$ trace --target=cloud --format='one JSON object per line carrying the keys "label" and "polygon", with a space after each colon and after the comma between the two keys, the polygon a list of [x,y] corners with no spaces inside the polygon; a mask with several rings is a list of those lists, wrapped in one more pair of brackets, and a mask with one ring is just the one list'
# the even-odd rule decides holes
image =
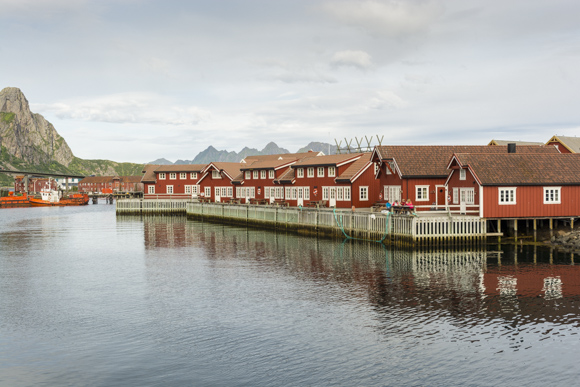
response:
{"label": "cloud", "polygon": [[337,67],[346,66],[350,66],[364,70],[370,69],[373,65],[370,55],[364,51],[355,51],[347,50],[337,52],[332,56],[331,61],[331,65]]}
{"label": "cloud", "polygon": [[61,120],[75,120],[92,122],[150,124],[179,125],[195,125],[202,121],[208,121],[212,115],[206,110],[193,106],[185,106],[175,105],[168,99],[152,93],[121,93],[112,95],[98,97],[87,100],[70,102],[61,102],[50,104],[33,104],[35,111],[52,113]]}
{"label": "cloud", "polygon": [[375,35],[383,35],[391,37],[402,37],[408,35],[413,35],[424,31],[443,14],[443,8],[438,2],[429,0],[425,1],[396,1],[392,0],[386,1],[368,0],[359,2],[347,1],[334,1],[325,3],[322,8],[325,12],[345,24],[361,28]]}
{"label": "cloud", "polygon": [[389,91],[379,91],[370,99],[369,108],[375,110],[400,109],[406,107],[409,103],[403,99],[393,92]]}

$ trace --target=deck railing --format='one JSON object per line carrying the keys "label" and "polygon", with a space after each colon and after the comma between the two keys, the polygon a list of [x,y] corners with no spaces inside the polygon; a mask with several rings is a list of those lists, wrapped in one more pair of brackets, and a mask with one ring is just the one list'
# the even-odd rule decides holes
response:
{"label": "deck railing", "polygon": [[452,216],[448,213],[421,215],[399,215],[361,211],[284,207],[265,205],[248,205],[213,203],[202,203],[185,200],[154,200],[124,199],[117,201],[117,214],[150,213],[175,213],[184,214],[191,218],[204,218],[248,224],[262,225],[270,227],[323,232],[355,238],[362,238],[376,240],[388,238],[405,238],[415,240],[444,239],[486,237],[486,221],[476,216]]}

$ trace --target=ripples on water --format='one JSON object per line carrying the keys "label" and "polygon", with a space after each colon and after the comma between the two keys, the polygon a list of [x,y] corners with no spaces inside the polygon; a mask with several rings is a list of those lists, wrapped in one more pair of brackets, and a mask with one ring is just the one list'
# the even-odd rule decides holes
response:
{"label": "ripples on water", "polygon": [[316,385],[412,386],[575,385],[580,375],[576,369],[579,344],[580,272],[573,256],[540,249],[508,247],[499,255],[497,246],[489,246],[487,251],[398,251],[371,244],[332,241],[252,229],[189,221],[181,217],[116,217],[112,206],[102,204],[82,208],[10,209],[1,211],[0,247],[0,385],[100,386],[191,385],[231,386]]}

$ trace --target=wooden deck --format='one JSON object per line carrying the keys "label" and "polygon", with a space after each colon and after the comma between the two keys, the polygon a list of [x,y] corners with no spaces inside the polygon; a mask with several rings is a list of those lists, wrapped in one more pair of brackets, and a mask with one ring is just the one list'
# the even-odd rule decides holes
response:
{"label": "wooden deck", "polygon": [[117,201],[117,214],[150,214],[161,213],[182,214],[191,219],[206,219],[215,221],[251,225],[279,229],[293,230],[299,233],[313,233],[348,238],[381,241],[401,240],[413,243],[429,241],[469,241],[483,239],[488,236],[486,232],[486,221],[476,216],[463,215],[454,217],[445,212],[427,213],[416,215],[399,215],[371,212],[367,209],[359,211],[312,208],[301,208],[266,205],[261,206],[218,203],[202,203],[185,200],[150,200],[126,199]]}

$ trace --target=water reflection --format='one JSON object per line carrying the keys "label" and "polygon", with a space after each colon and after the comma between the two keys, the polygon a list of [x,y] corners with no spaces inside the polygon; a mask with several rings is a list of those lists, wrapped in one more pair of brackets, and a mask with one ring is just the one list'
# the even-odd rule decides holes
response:
{"label": "water reflection", "polygon": [[[531,246],[513,248],[509,246],[502,250],[483,248],[479,251],[450,250],[418,251],[393,249],[377,243],[364,243],[348,240],[341,242],[328,239],[306,238],[291,234],[209,223],[188,221],[181,217],[143,217],[146,249],[150,250],[197,246],[207,252],[211,260],[245,259],[260,262],[261,269],[280,270],[302,279],[306,278],[312,281],[337,284],[349,290],[353,296],[363,296],[375,309],[379,319],[385,322],[415,320],[422,317],[431,320],[441,318],[452,324],[471,327],[500,319],[514,326],[550,322],[578,325],[578,303],[580,295],[580,267],[568,264],[565,255]],[[135,221],[134,217],[124,217],[117,221]]]}

